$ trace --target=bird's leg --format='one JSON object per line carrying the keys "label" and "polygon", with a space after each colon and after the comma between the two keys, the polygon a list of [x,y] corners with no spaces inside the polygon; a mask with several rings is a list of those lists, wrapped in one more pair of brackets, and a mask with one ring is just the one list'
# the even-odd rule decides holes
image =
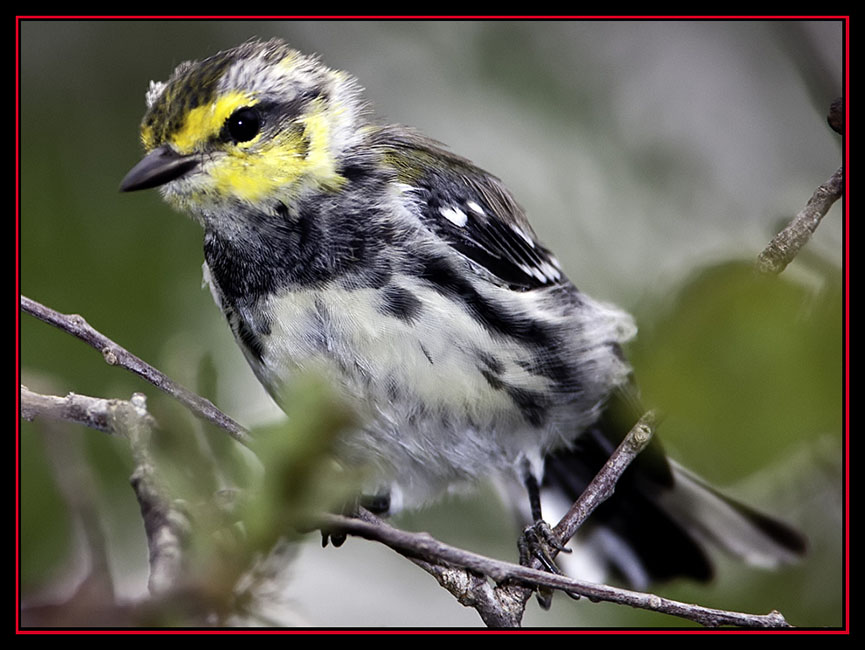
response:
{"label": "bird's leg", "polygon": [[531,472],[527,472],[524,480],[528,493],[533,523],[524,530],[520,543],[520,559],[522,564],[528,565],[533,557],[538,559],[547,571],[555,573],[560,573],[554,562],[554,555],[558,552],[572,552],[563,545],[548,523],[543,518],[538,480]]}
{"label": "bird's leg", "polygon": [[384,492],[373,495],[361,495],[358,500],[358,505],[368,510],[372,513],[379,516],[387,516],[390,510],[391,501],[389,492]]}
{"label": "bird's leg", "polygon": [[[566,548],[547,522],[543,519],[540,495],[540,487],[536,476],[527,468],[524,479],[529,498],[533,524],[525,528],[522,535],[518,541],[520,563],[525,566],[531,566],[533,559],[537,559],[545,570],[551,573],[562,575],[553,558],[557,552],[571,553],[570,549]],[[538,587],[536,597],[542,609],[549,609],[552,601],[552,591]]]}

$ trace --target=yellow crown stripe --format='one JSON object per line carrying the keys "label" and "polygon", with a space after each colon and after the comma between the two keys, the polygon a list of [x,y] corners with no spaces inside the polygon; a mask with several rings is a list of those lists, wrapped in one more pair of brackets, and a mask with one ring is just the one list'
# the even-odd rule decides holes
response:
{"label": "yellow crown stripe", "polygon": [[170,140],[175,149],[182,154],[192,153],[202,143],[207,141],[220,132],[226,120],[238,108],[255,105],[258,101],[248,94],[238,91],[234,91],[221,96],[216,100],[208,104],[191,109],[187,114],[180,129],[171,136]]}

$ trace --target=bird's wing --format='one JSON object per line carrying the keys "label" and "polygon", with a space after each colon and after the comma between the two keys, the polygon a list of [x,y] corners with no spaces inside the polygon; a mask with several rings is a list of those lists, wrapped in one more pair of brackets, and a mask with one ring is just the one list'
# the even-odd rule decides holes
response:
{"label": "bird's wing", "polygon": [[460,158],[437,143],[417,134],[403,131],[387,140],[388,159],[408,186],[418,208],[421,221],[426,228],[457,251],[513,289],[523,291],[568,284],[559,263],[550,251],[540,244],[525,216],[524,212],[498,178],[481,170],[466,159]]}

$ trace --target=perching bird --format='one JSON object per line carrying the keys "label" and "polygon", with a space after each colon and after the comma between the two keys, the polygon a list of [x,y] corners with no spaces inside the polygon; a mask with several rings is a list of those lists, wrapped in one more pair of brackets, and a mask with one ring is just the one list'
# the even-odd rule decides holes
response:
{"label": "perching bird", "polygon": [[[386,512],[422,504],[450,490],[489,477],[505,477],[528,486],[532,517],[540,520],[539,486],[575,499],[640,414],[636,390],[621,346],[636,332],[631,318],[619,309],[586,296],[569,281],[556,257],[539,241],[520,206],[499,179],[410,128],[376,122],[354,78],[276,41],[249,42],[201,61],[180,64],[166,83],[151,83],[140,136],[147,154],[122,181],[122,191],[158,187],[168,203],[196,219],[204,228],[205,276],[254,373],[279,404],[287,384],[300,369],[321,372],[355,408],[364,425],[340,438],[336,454],[343,464],[364,466],[373,478],[362,490]],[[705,579],[712,573],[705,543],[715,543],[757,564],[772,565],[792,558],[804,549],[800,535],[785,525],[725,498],[669,461],[656,441],[625,474],[614,496],[591,517],[601,561],[635,585],[681,576]]]}

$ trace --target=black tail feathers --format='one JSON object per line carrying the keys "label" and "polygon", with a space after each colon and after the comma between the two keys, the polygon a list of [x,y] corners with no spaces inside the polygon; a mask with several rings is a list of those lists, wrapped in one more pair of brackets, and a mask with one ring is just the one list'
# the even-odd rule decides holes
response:
{"label": "black tail feathers", "polygon": [[[692,474],[667,459],[659,442],[654,438],[649,448],[638,457],[621,478],[613,495],[594,512],[577,537],[590,546],[594,557],[601,560],[608,572],[620,577],[633,588],[643,589],[650,583],[680,578],[706,581],[712,577],[714,568],[708,548],[720,548],[756,566],[773,567],[794,561],[804,553],[806,544],[802,535],[787,525],[723,495]],[[571,448],[557,451],[547,458],[542,488],[547,501],[551,496],[571,503],[579,496],[612,452],[614,445],[599,425],[579,438]]]}

